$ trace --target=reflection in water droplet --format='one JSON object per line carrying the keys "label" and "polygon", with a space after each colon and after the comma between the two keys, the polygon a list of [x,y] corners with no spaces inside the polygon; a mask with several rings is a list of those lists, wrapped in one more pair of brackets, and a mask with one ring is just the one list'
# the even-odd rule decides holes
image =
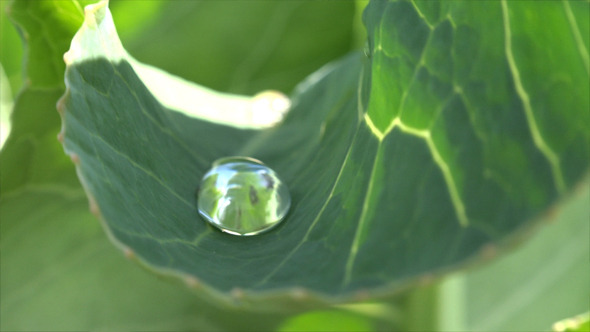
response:
{"label": "reflection in water droplet", "polygon": [[261,162],[255,159],[244,157],[226,157],[214,162],[211,169],[205,174],[201,182],[198,193],[198,211],[208,222],[225,232],[235,235],[254,235],[268,230],[280,223],[288,212],[291,201],[288,189],[273,170],[266,166]]}

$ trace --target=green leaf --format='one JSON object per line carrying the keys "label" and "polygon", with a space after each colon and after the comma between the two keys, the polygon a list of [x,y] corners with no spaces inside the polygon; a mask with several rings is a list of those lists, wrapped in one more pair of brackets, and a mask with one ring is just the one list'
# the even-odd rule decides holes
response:
{"label": "green leaf", "polygon": [[587,311],[586,313],[572,318],[566,319],[556,322],[553,326],[553,330],[559,332],[581,332],[590,330],[590,315]]}
{"label": "green leaf", "polygon": [[279,327],[278,331],[282,332],[293,331],[362,331],[375,331],[370,321],[365,317],[351,314],[345,311],[314,311],[311,312],[292,317],[286,321]]}
{"label": "green leaf", "polygon": [[6,87],[4,82],[2,88],[13,92],[13,96],[14,96],[22,84],[21,72],[23,51],[21,45],[22,44],[17,31],[8,18],[6,9],[8,4],[7,0],[0,3],[0,63],[4,71],[6,76],[10,83]]}
{"label": "green leaf", "polygon": [[[198,109],[212,107],[227,112],[226,101],[238,98],[240,107],[252,102],[249,98],[216,94],[160,74],[157,80],[146,78],[146,69],[126,55],[114,32],[104,3],[94,7],[66,57],[68,90],[63,101],[66,152],[77,162],[79,175],[96,209],[117,244],[136,255],[144,264],[160,272],[198,281],[245,301],[243,294],[280,294],[289,289],[294,298],[308,297],[307,291],[344,299],[354,294],[365,296],[395,292],[402,285],[473,258],[490,243],[504,243],[588,174],[590,133],[588,107],[587,35],[579,28],[587,25],[588,17],[578,14],[588,9],[588,3],[426,2],[398,2],[374,1],[363,15],[369,33],[370,59],[353,54],[322,69],[300,85],[292,97],[293,105],[283,123],[266,130],[239,129],[208,122],[209,111],[203,111],[205,118],[190,117],[161,105],[181,104]],[[264,161],[279,174],[291,190],[293,207],[285,222],[270,233],[246,238],[230,236],[211,229],[197,216],[195,191],[201,178],[216,158],[244,154]],[[190,100],[175,94],[168,84],[207,96]],[[546,47],[546,38],[557,38],[559,47]],[[557,103],[567,103],[566,111]],[[564,99],[563,90],[571,93]]]}
{"label": "green leaf", "polygon": [[25,42],[29,56],[26,63],[26,71],[29,84],[34,87],[47,88],[63,87],[63,73],[65,66],[63,62],[59,60],[67,49],[74,33],[81,26],[83,19],[83,13],[82,6],[79,1],[37,1],[23,0],[21,1],[12,1],[8,11],[12,19],[16,22]]}
{"label": "green leaf", "polygon": [[[6,194],[22,186],[40,184],[45,185],[58,182],[78,188],[77,178],[73,175],[74,169],[66,157],[57,153],[60,147],[56,139],[60,124],[54,105],[65,90],[63,77],[65,68],[62,58],[73,36],[83,21],[82,7],[78,1],[12,1],[6,9],[24,39],[27,49],[25,53],[24,84],[14,102],[11,120],[12,124],[11,133],[2,150],[0,161],[1,194]],[[18,44],[14,44],[14,54],[19,54]],[[12,53],[3,54],[3,59]]]}
{"label": "green leaf", "polygon": [[[309,74],[328,62],[350,51],[353,31],[351,22],[354,11],[354,2],[298,1],[184,1],[171,3],[164,1],[147,1],[138,6],[135,2],[123,1],[112,1],[111,8],[121,39],[129,52],[143,62],[156,65],[166,71],[217,90],[239,93],[255,93],[270,87],[287,93]],[[134,25],[132,20],[142,20],[141,25]],[[142,21],[143,14],[153,19]]]}
{"label": "green leaf", "polygon": [[63,89],[37,89],[27,87],[19,93],[14,105],[12,119],[12,130],[0,156],[0,176],[2,183],[1,191],[3,195],[26,185],[45,185],[59,182],[72,187],[80,187],[74,173],[74,169],[67,157],[59,154],[60,146],[56,138],[59,131],[59,118],[54,115],[55,103],[63,92]]}

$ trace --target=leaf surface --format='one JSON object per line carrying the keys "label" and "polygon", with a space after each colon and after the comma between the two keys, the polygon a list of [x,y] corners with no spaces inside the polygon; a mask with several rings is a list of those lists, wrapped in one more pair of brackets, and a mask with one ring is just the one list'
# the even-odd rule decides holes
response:
{"label": "leaf surface", "polygon": [[[369,58],[353,54],[327,66],[301,83],[292,96],[292,108],[282,124],[263,130],[244,130],[216,124],[166,108],[152,93],[166,85],[140,80],[141,71],[120,45],[116,35],[109,35],[104,4],[95,8],[78,37],[86,42],[72,44],[66,76],[68,91],[63,100],[66,153],[73,155],[83,184],[117,244],[135,253],[143,263],[161,272],[196,279],[220,291],[236,294],[294,290],[294,296],[301,295],[301,288],[332,296],[383,294],[417,278],[464,262],[490,243],[504,242],[569,190],[588,172],[590,133],[588,107],[587,34],[579,28],[587,24],[587,3],[512,3],[398,2],[374,1],[365,12],[364,19],[369,35]],[[251,237],[236,237],[215,231],[198,217],[195,192],[201,178],[216,158],[243,154],[261,160],[274,169],[290,188],[293,206],[284,223],[269,233]],[[559,47],[546,47],[546,38],[557,38]]]}

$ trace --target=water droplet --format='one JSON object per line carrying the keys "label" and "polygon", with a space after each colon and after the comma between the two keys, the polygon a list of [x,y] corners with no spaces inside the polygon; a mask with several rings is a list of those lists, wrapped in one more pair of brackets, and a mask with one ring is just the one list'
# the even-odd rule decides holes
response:
{"label": "water droplet", "polygon": [[214,162],[211,169],[205,174],[201,182],[198,193],[198,209],[200,214],[205,220],[221,230],[234,235],[245,236],[258,234],[268,230],[280,223],[288,212],[291,201],[287,186],[278,177],[274,171],[256,159],[245,157],[226,157]]}

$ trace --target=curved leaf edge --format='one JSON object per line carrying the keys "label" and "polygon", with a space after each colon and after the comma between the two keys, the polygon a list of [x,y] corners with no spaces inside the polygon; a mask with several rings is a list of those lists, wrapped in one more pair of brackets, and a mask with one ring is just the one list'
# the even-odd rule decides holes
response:
{"label": "curved leaf edge", "polygon": [[273,126],[281,122],[291,107],[291,101],[282,93],[275,90],[268,90],[262,91],[253,96],[241,95],[219,92],[170,74],[158,68],[139,62],[128,53],[123,46],[116,29],[112,15],[109,9],[109,0],[102,0],[84,8],[84,21],[72,39],[69,50],[63,56],[66,67],[84,62],[101,58],[106,58],[113,62],[128,62],[153,96],[157,99],[160,104],[173,111],[178,112],[190,117],[242,129],[265,129]]}

